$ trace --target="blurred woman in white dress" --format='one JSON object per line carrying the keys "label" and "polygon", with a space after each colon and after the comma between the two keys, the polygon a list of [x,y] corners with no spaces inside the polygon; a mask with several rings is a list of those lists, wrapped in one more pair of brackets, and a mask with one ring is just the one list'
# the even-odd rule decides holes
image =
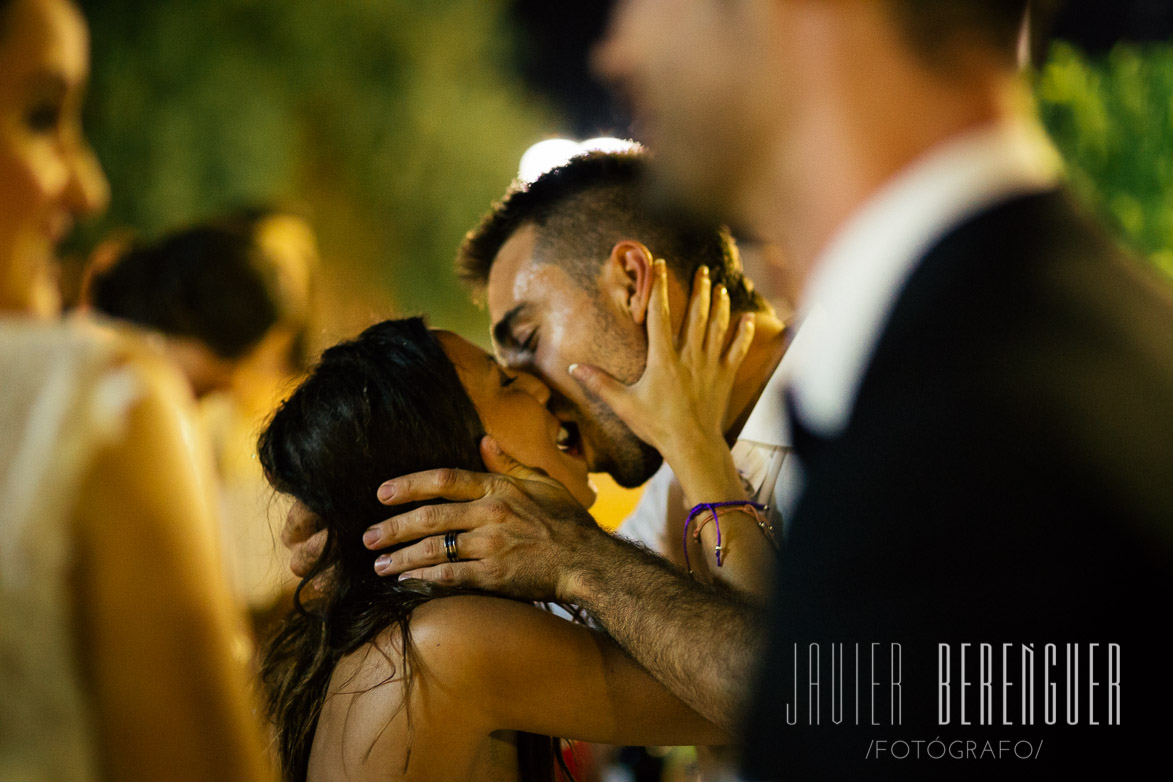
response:
{"label": "blurred woman in white dress", "polygon": [[254,780],[270,775],[244,669],[233,654],[234,620],[230,599],[218,572],[208,479],[190,420],[192,399],[176,371],[131,338],[75,322],[57,323],[54,249],[78,217],[98,210],[106,201],[106,182],[81,130],[81,101],[88,74],[88,32],[79,10],[68,0],[0,0],[0,687],[0,780]]}

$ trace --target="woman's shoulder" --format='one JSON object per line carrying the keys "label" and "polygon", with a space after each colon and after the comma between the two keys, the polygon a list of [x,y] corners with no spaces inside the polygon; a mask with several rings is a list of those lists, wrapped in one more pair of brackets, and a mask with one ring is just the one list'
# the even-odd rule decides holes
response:
{"label": "woman's shoulder", "polygon": [[487,595],[455,595],[435,598],[415,608],[409,620],[406,633],[400,623],[392,624],[339,660],[332,673],[328,698],[322,714],[328,717],[349,712],[350,703],[360,693],[367,722],[383,725],[400,713],[409,692],[420,686],[434,709],[440,707],[446,693],[457,698],[465,710],[476,711],[476,702],[484,691],[477,681],[478,669],[493,666],[492,660],[506,643],[525,631],[522,626],[527,615],[543,613],[532,605]]}
{"label": "woman's shoulder", "polygon": [[[452,659],[499,645],[503,638],[513,637],[518,630],[543,615],[556,621],[564,621],[530,604],[491,595],[471,594],[459,594],[433,598],[415,608],[409,620],[407,636],[411,653],[429,668],[448,663]],[[395,623],[383,629],[369,641],[344,658],[342,664],[346,675],[358,675],[383,681],[390,677],[398,678],[402,674],[405,636],[401,624]]]}
{"label": "woman's shoulder", "polygon": [[0,318],[0,365],[10,377],[21,377],[28,383],[69,382],[83,395],[106,383],[112,375],[122,378],[123,383],[131,379],[136,388],[135,398],[162,396],[173,402],[189,404],[191,395],[181,375],[145,331],[81,314],[58,321],[48,322],[24,318]]}
{"label": "woman's shoulder", "polygon": [[87,384],[85,392],[95,420],[103,425],[102,447],[95,451],[82,493],[88,500],[79,506],[77,519],[83,530],[90,530],[98,546],[113,546],[104,553],[117,558],[117,547],[160,546],[165,538],[178,556],[182,548],[196,544],[215,547],[211,458],[197,420],[195,400],[185,379],[169,360],[135,331],[88,322],[77,327],[105,347],[101,370]]}
{"label": "woman's shoulder", "polygon": [[468,646],[474,647],[497,646],[504,640],[515,637],[517,631],[551,623],[567,623],[563,619],[533,604],[488,594],[459,594],[431,600],[415,609],[411,621],[411,637],[413,645],[421,652],[447,647]]}
{"label": "woman's shoulder", "polygon": [[139,379],[146,395],[160,395],[168,397],[169,401],[181,403],[186,407],[193,402],[191,391],[181,372],[168,358],[156,340],[150,333],[134,326],[99,320],[87,322],[84,328],[107,345],[114,365],[136,375]]}
{"label": "woman's shoulder", "polygon": [[[99,462],[122,465],[121,445],[143,442],[140,429],[155,433],[159,426],[141,426],[191,408],[190,396],[181,377],[142,341],[125,332],[78,318],[54,322],[39,322],[29,318],[0,318],[0,376],[5,380],[0,400],[0,428],[8,429],[17,440],[8,455],[24,477],[32,473],[59,483],[64,494],[76,493],[78,481]],[[0,473],[7,471],[0,460]]]}
{"label": "woman's shoulder", "polygon": [[510,671],[526,669],[533,660],[541,658],[570,643],[587,629],[532,604],[495,596],[474,594],[452,596],[429,601],[414,611],[410,627],[410,644],[421,665],[449,680],[462,681],[472,686],[488,681],[498,681]]}

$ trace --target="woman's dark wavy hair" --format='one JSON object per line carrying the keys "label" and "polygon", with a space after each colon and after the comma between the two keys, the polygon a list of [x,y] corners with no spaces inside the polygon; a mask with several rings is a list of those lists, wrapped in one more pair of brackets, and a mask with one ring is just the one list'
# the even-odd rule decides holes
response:
{"label": "woman's dark wavy hair", "polygon": [[[485,429],[442,346],[420,318],[384,321],[365,330],[357,339],[327,349],[310,375],[279,408],[259,440],[259,456],[269,481],[278,491],[292,496],[320,517],[328,533],[323,555],[298,587],[294,608],[267,647],[262,666],[269,716],[276,727],[281,760],[288,779],[304,781],[314,733],[333,670],[342,657],[369,642],[387,627],[399,627],[405,653],[410,655],[409,622],[412,611],[426,601],[459,591],[377,576],[372,565],[378,553],[367,550],[360,539],[366,527],[409,505],[390,510],[379,503],[375,492],[382,481],[402,474],[442,467],[484,470],[478,446]],[[522,780],[554,780],[559,742],[548,737],[519,734],[518,751]],[[307,598],[306,584],[319,575],[329,583],[320,596]]]}

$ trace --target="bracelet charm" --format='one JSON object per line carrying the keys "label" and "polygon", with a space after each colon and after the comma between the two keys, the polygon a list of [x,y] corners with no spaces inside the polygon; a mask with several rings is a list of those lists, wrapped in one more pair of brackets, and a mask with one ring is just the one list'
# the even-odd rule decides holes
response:
{"label": "bracelet charm", "polygon": [[754,515],[756,522],[771,545],[776,545],[772,526],[766,518],[764,513],[768,506],[750,501],[728,501],[712,503],[699,503],[691,509],[684,526],[684,554],[687,573],[693,575],[688,553],[689,526],[704,514],[708,513],[708,518],[702,518],[693,529],[693,540],[699,542],[701,529],[709,521],[713,521],[717,530],[717,539],[714,551],[717,567],[723,567],[723,548],[718,513],[718,508],[735,508]]}

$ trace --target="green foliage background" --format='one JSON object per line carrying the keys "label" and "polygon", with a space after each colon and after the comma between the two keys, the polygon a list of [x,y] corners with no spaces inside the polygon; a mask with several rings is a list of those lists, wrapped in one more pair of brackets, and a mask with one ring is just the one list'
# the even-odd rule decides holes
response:
{"label": "green foliage background", "polygon": [[1036,91],[1041,117],[1065,160],[1071,186],[1100,212],[1128,243],[1145,255],[1168,278],[1173,281],[1173,45],[1118,46],[1106,56],[1090,59],[1070,44],[1054,44],[1047,63],[1040,70]]}
{"label": "green foliage background", "polygon": [[[513,178],[520,155],[529,144],[559,130],[560,117],[522,87],[515,61],[519,43],[504,0],[105,0],[83,4],[92,27],[94,71],[87,119],[90,136],[110,178],[113,197],[109,212],[82,237],[91,242],[111,228],[128,226],[148,235],[254,200],[306,205],[321,236],[325,276],[336,283],[323,342],[394,312],[430,312],[433,322],[484,340],[485,316],[470,305],[451,272],[454,251],[462,235]],[[1173,280],[1173,46],[1119,47],[1106,57],[1090,59],[1069,45],[1057,44],[1037,76],[1039,112],[1067,161],[1071,182],[1158,268]]]}
{"label": "green foliage background", "polygon": [[92,29],[94,70],[86,120],[91,138],[111,182],[112,205],[101,222],[90,229],[91,239],[116,226],[130,226],[148,235],[252,201],[274,201],[308,207],[321,238],[326,275],[344,279],[348,291],[335,296],[335,330],[348,330],[393,310],[431,313],[433,322],[479,336],[485,332],[482,316],[460,291],[451,268],[458,241],[513,177],[522,151],[558,125],[553,112],[522,90],[514,64],[515,41],[502,0],[224,0],[105,0],[85,8]]}

